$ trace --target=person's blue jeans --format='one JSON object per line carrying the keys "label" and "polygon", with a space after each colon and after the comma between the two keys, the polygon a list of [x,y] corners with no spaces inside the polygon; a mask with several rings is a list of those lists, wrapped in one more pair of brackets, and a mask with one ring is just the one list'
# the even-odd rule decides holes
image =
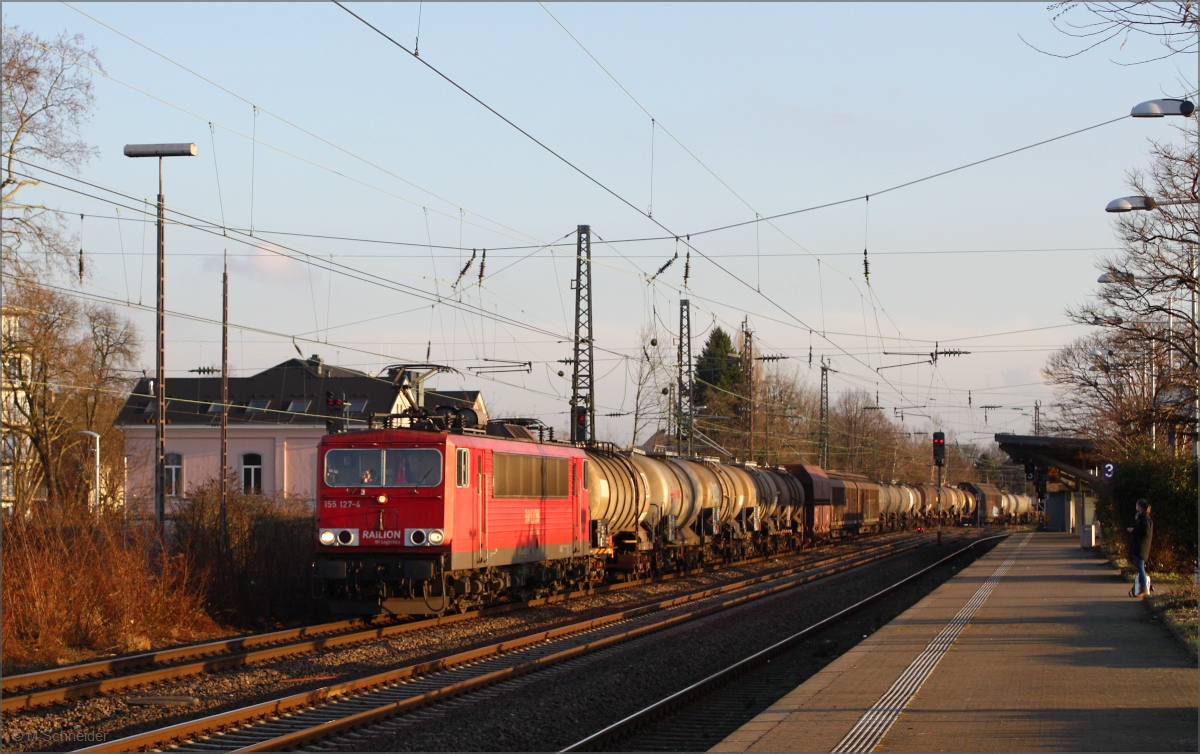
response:
{"label": "person's blue jeans", "polygon": [[1135,596],[1143,592],[1148,591],[1150,582],[1145,566],[1145,560],[1140,557],[1135,557],[1134,560],[1138,574],[1135,581],[1134,592]]}

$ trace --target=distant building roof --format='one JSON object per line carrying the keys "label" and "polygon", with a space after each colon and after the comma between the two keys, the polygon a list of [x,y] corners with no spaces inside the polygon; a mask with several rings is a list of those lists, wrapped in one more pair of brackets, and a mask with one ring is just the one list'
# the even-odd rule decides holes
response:
{"label": "distant building roof", "polygon": [[[397,391],[394,383],[358,371],[324,364],[318,356],[307,359],[291,359],[252,376],[229,378],[229,424],[267,424],[322,425],[333,413],[326,404],[327,391],[338,390],[349,405],[345,417],[364,420],[371,414],[392,413],[397,403]],[[169,423],[177,425],[219,425],[221,412],[221,377],[173,378],[166,380],[167,407],[166,414]],[[117,427],[153,423],[155,414],[153,378],[143,378],[138,381],[116,420]]]}

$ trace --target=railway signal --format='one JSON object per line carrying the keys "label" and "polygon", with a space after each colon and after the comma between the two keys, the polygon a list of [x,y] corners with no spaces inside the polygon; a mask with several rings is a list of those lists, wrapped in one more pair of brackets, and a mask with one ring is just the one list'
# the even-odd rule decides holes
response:
{"label": "railway signal", "polygon": [[587,440],[588,436],[588,407],[585,405],[578,405],[573,408],[574,414],[574,425],[575,429],[574,438],[575,442],[583,442]]}
{"label": "railway signal", "polygon": [[326,419],[326,428],[328,433],[338,433],[346,431],[347,427],[345,417],[348,406],[346,404],[344,392],[340,390],[335,391],[331,390],[326,392],[326,403],[328,412],[333,417]]}
{"label": "railway signal", "polygon": [[944,432],[939,431],[933,433],[933,458],[936,466],[941,467],[945,465],[945,437]]}

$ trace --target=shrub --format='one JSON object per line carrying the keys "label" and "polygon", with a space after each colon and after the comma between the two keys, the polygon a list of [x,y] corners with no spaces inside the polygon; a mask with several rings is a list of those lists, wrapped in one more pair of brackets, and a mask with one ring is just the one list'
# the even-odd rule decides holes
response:
{"label": "shrub", "polygon": [[3,521],[0,596],[3,610],[0,625],[0,652],[5,670],[57,664],[81,653],[146,651],[152,647],[210,636],[217,628],[203,609],[204,582],[185,555],[167,552],[153,528],[127,522],[116,514],[98,518],[80,510],[28,519],[8,518]]}
{"label": "shrub", "polygon": [[314,517],[309,503],[286,495],[266,496],[241,493],[231,480],[227,496],[228,551],[223,551],[219,527],[220,480],[213,480],[192,490],[188,500],[180,504],[174,523],[174,542],[179,551],[204,571],[207,585],[206,603],[213,617],[243,625],[258,625],[313,618],[321,615],[322,604],[311,597],[311,565],[314,549]]}
{"label": "shrub", "polygon": [[1170,452],[1142,447],[1135,449],[1120,461],[1111,483],[1101,487],[1096,508],[1106,539],[1116,544],[1120,555],[1127,555],[1129,536],[1125,530],[1133,524],[1136,500],[1145,497],[1151,505],[1154,528],[1150,561],[1154,570],[1190,573],[1195,570],[1197,555],[1197,482],[1195,461],[1190,457],[1179,457]]}

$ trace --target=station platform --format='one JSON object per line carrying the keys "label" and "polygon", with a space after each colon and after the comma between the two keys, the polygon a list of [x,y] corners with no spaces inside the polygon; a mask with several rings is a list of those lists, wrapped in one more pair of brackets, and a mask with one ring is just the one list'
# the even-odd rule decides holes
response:
{"label": "station platform", "polygon": [[1107,562],[1080,548],[1077,535],[1017,532],[713,748],[714,752],[1027,751],[1197,751],[1198,667],[1165,628],[1151,620],[1146,606],[1128,596],[1129,585]]}

